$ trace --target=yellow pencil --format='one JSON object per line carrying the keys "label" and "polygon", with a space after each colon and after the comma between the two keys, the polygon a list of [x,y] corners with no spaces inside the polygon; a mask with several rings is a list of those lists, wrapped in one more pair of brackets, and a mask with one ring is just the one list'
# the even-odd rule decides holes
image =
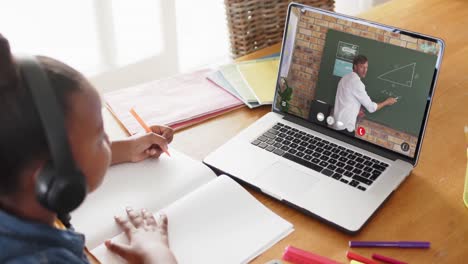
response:
{"label": "yellow pencil", "polygon": [[[145,130],[147,133],[151,133],[152,131],[151,129],[144,121],[136,112],[134,108],[132,107],[130,110],[130,112],[132,115],[137,121]],[[166,153],[169,156],[171,156],[167,149],[163,147],[161,147],[162,151]]]}

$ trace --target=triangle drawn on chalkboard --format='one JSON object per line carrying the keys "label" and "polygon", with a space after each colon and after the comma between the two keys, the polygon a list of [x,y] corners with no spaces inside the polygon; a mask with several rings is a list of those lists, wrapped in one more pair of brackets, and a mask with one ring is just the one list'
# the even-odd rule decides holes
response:
{"label": "triangle drawn on chalkboard", "polygon": [[413,82],[416,63],[413,63],[406,65],[392,70],[382,74],[376,78],[392,83],[408,87],[412,87]]}

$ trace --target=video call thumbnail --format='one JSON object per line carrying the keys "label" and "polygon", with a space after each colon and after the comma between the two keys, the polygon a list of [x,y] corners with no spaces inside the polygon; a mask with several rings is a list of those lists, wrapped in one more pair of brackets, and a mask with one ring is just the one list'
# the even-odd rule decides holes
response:
{"label": "video call thumbnail", "polygon": [[287,31],[285,37],[277,92],[279,96],[275,102],[275,107],[280,110],[300,117],[343,133],[372,143],[410,157],[414,157],[426,110],[435,67],[440,46],[435,43],[386,30],[381,28],[349,21],[324,14],[302,10],[298,7],[292,9]]}

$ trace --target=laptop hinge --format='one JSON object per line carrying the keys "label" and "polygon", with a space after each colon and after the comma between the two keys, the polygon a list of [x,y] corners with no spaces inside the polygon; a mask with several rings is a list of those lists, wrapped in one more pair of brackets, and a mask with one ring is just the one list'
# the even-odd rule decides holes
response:
{"label": "laptop hinge", "polygon": [[352,138],[346,135],[344,135],[327,127],[322,126],[306,120],[294,116],[286,113],[283,119],[292,122],[310,129],[320,133],[334,138],[338,140],[343,141],[351,145],[364,149],[377,155],[382,156],[386,158],[391,160],[395,160],[399,159],[414,165],[413,161],[408,157],[391,151],[368,142]]}

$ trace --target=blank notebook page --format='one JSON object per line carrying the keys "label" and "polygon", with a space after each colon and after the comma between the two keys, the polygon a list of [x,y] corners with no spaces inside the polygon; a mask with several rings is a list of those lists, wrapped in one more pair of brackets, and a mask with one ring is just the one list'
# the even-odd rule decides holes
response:
{"label": "blank notebook page", "polygon": [[151,212],[157,211],[172,203],[181,197],[217,177],[208,167],[171,148],[171,158],[164,154],[158,159],[149,159],[136,163],[126,163],[115,165],[110,167],[100,187],[88,195],[82,205],[72,213],[71,223],[78,232],[85,234],[87,248],[93,249],[104,241],[117,235],[121,232],[114,220],[114,215],[125,216],[125,206],[131,206],[136,209],[145,208]]}
{"label": "blank notebook page", "polygon": [[[264,206],[232,179],[223,175],[213,180],[172,204],[167,208],[162,210],[168,215],[169,239],[170,246],[180,264],[197,263],[247,263],[293,231],[293,226]],[[116,258],[106,251],[105,246],[101,245],[92,252],[105,263],[114,263]],[[122,234],[117,239],[124,239]]]}

